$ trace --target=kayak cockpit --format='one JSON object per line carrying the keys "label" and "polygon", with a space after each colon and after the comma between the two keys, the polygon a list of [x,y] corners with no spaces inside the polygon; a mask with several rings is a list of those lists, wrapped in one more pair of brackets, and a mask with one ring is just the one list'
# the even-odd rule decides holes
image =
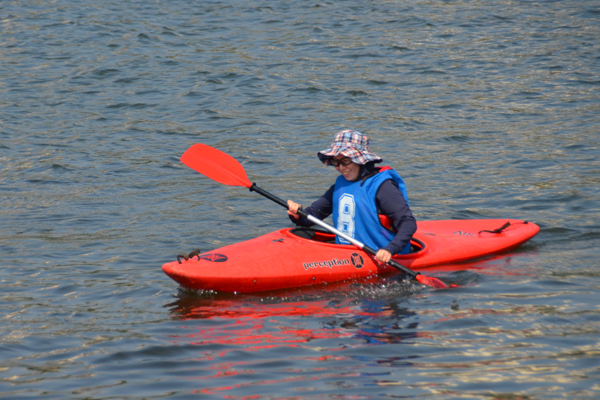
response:
{"label": "kayak cockpit", "polygon": [[[301,238],[324,243],[335,244],[335,234],[322,230],[313,228],[301,227],[290,229],[289,233],[293,235]],[[411,242],[411,249],[410,253],[416,253],[421,251],[425,248],[425,244],[421,241],[412,237]]]}
{"label": "kayak cockpit", "polygon": [[301,238],[320,242],[325,243],[335,243],[335,235],[329,232],[313,228],[299,227],[290,230],[289,233],[290,233]]}

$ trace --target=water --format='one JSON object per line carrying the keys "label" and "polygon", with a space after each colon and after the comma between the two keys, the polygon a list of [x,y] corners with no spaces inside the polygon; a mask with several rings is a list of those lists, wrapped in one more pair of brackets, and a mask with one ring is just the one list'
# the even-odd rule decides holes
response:
{"label": "water", "polygon": [[[600,397],[600,308],[596,293],[600,287],[599,249],[600,5],[597,1],[331,1],[319,2],[249,1],[5,1],[0,2],[0,331],[0,394],[6,398],[87,398],[370,399],[374,398],[589,399]],[[392,278],[254,295],[202,294],[182,290],[160,271],[162,264],[198,247],[206,251],[290,225],[282,208],[246,190],[214,183],[180,164],[179,157],[190,145],[200,142],[222,149],[242,162],[251,180],[277,195],[307,204],[324,192],[336,175],[318,163],[315,152],[328,146],[335,131],[348,127],[370,134],[372,150],[400,172],[407,183],[413,211],[418,219],[522,218],[538,223],[543,230],[533,240],[510,254],[464,265],[457,271],[437,269],[430,274],[462,283],[461,288],[439,291],[398,282]]]}

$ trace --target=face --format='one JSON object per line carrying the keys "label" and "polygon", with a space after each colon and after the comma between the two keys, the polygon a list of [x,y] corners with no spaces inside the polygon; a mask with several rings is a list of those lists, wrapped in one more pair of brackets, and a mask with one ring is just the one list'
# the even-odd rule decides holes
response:
{"label": "face", "polygon": [[352,162],[346,166],[341,164],[345,162],[350,161],[350,158],[343,156],[339,155],[334,157],[334,160],[341,161],[341,163],[335,168],[346,180],[350,181],[354,181],[358,178],[360,171],[360,165]]}

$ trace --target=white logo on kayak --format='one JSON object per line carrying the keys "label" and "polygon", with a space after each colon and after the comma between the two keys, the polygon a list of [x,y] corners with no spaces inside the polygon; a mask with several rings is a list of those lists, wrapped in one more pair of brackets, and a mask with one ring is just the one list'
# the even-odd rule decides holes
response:
{"label": "white logo on kayak", "polygon": [[305,270],[308,270],[310,268],[332,268],[335,266],[349,265],[350,264],[350,260],[346,259],[338,260],[340,259],[335,258],[331,260],[313,262],[311,263],[304,263],[303,265]]}

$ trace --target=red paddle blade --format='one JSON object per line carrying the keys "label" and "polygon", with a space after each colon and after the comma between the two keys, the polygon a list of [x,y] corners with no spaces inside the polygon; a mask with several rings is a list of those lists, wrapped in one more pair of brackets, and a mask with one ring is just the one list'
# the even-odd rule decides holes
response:
{"label": "red paddle blade", "polygon": [[436,288],[449,288],[449,286],[440,280],[436,278],[430,277],[425,276],[421,274],[418,274],[415,278],[417,281],[425,285],[427,285]]}
{"label": "red paddle blade", "polygon": [[231,156],[217,149],[204,144],[199,143],[190,147],[181,157],[180,161],[189,167],[211,179],[223,184],[233,186],[238,186],[251,187],[252,183],[248,179],[245,171],[242,165],[235,159]]}

